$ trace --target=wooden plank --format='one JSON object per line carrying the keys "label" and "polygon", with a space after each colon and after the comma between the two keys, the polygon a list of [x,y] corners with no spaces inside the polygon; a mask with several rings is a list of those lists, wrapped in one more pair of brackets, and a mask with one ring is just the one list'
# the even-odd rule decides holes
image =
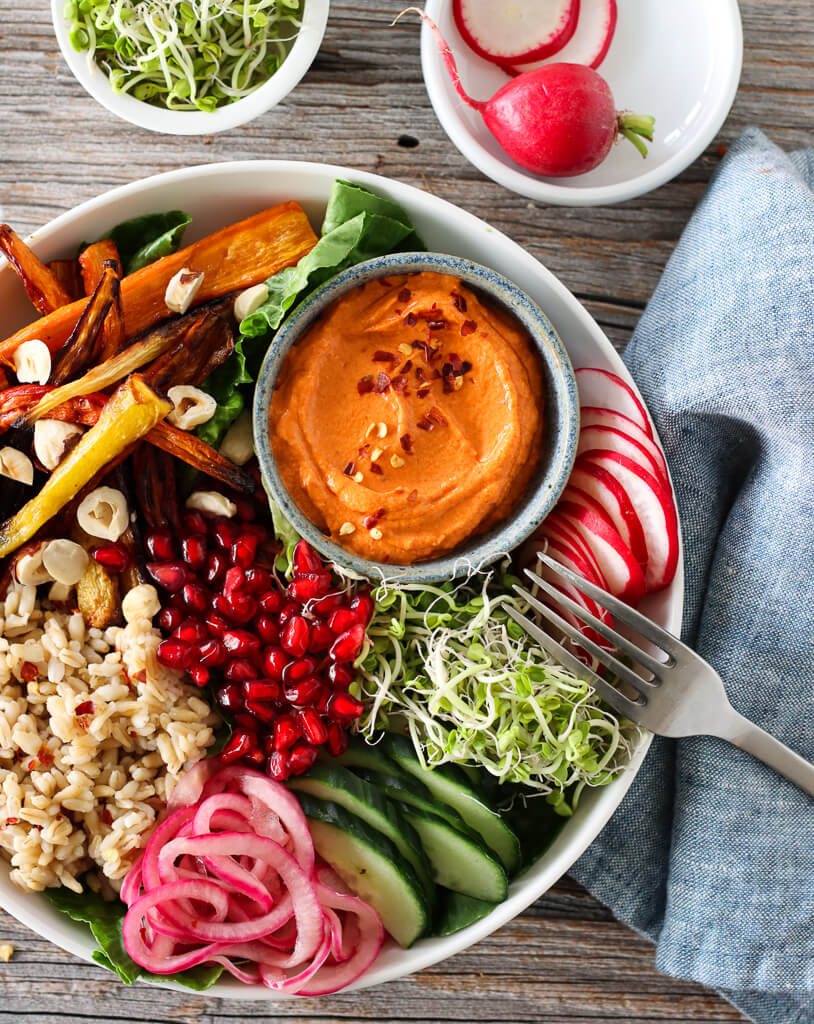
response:
{"label": "wooden plank", "polygon": [[[23,234],[100,191],[147,175],[194,163],[272,157],[328,161],[384,174],[424,188],[485,218],[533,252],[577,294],[620,350],[624,347],[685,224],[727,146],[747,125],[757,124],[786,149],[810,143],[814,68],[814,5],[808,0],[741,0],[746,56],[741,85],[731,116],[707,151],[675,181],[644,197],[613,208],[569,209],[537,205],[483,178],[446,139],[429,104],[421,77],[415,24],[388,25],[401,5],[377,0],[334,0],[327,34],[317,61],[298,89],[280,107],[244,128],[204,139],[155,136],[117,121],[85,95],[62,62],[52,31],[49,5],[0,0],[0,120],[0,215]],[[566,878],[524,915],[477,946],[416,976],[374,990],[326,999],[268,1004],[253,1019],[320,1022],[449,1021],[585,1024],[744,1021],[731,1006],[701,987],[663,976],[652,969],[653,947],[621,926],[594,900]],[[0,939],[17,947],[10,964],[0,964],[0,1020],[17,1021],[179,1022],[183,1024],[241,1021],[250,1013],[246,1005],[140,985],[127,990],[104,971],[74,959],[0,913]]]}

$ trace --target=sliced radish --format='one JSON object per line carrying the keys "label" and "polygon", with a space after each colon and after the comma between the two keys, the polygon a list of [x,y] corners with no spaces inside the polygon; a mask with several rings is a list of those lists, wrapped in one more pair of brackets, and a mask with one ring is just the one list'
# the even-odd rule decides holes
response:
{"label": "sliced radish", "polygon": [[541,529],[544,537],[554,539],[577,551],[583,559],[587,561],[600,582],[603,589],[609,589],[601,569],[591,549],[582,536],[564,516],[555,509],[546,519]]}
{"label": "sliced radish", "polygon": [[626,455],[658,479],[667,488],[669,479],[662,472],[660,464],[652,455],[648,449],[628,435],[613,427],[605,426],[582,426],[580,432],[578,450],[578,455],[588,451],[605,449]]}
{"label": "sliced radish", "polygon": [[596,368],[579,368],[576,373],[581,407],[608,407],[632,419],[652,438],[652,431],[647,413],[643,404],[630,386],[616,375],[608,371]]}
{"label": "sliced radish", "polygon": [[[617,11],[616,0],[580,0],[579,19],[575,30],[569,41],[556,52],[556,61],[581,64],[596,69],[600,66],[606,55],[613,39],[617,20]],[[531,63],[516,64],[506,69],[515,74],[531,70],[541,65],[539,60]]]}
{"label": "sliced radish", "polygon": [[542,4],[537,0],[453,0],[453,13],[458,30],[466,43],[479,55],[492,62],[502,64],[539,60],[556,52],[568,42],[576,30],[581,0],[547,0]]}
{"label": "sliced radish", "polygon": [[645,578],[639,564],[614,528],[609,524],[608,520],[582,505],[561,500],[557,506],[558,511],[580,534],[592,552],[608,584],[610,593],[632,604],[638,602],[645,593]]}
{"label": "sliced radish", "polygon": [[648,551],[643,529],[635,510],[625,490],[612,475],[600,467],[590,464],[579,458],[570,477],[568,486],[563,493],[563,497],[574,488],[588,495],[600,505],[642,568],[645,573],[648,557]]}
{"label": "sliced radish", "polygon": [[655,461],[659,468],[659,474],[666,483],[669,479],[665,457],[659,445],[637,422],[622,414],[610,409],[585,406],[580,409],[580,422],[582,427],[595,426],[611,427],[627,435],[645,448]]}
{"label": "sliced radish", "polygon": [[618,453],[590,452],[579,457],[583,465],[592,464],[606,471],[615,478],[625,491],[636,512],[644,532],[648,555],[645,577],[648,592],[663,589],[671,582],[675,574],[677,564],[679,541],[677,517],[672,495],[659,480],[626,456]]}

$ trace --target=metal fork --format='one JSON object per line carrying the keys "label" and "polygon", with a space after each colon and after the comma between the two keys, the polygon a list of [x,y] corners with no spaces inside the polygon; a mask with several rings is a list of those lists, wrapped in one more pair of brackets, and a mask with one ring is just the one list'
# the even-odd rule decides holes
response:
{"label": "metal fork", "polygon": [[672,737],[711,735],[724,739],[758,758],[814,797],[814,766],[739,713],[730,704],[719,674],[688,646],[638,612],[544,554],[538,553],[539,560],[551,571],[602,606],[618,620],[634,630],[664,654],[662,658],[653,655],[613,629],[532,570],[524,572],[539,589],[630,658],[647,674],[640,674],[590,638],[554,610],[516,584],[513,589],[539,613],[603,665],[636,694],[635,698],[626,695],[591,669],[526,616],[509,606],[506,610],[540,645],[580,678],[590,683],[606,702],[619,713],[656,734]]}

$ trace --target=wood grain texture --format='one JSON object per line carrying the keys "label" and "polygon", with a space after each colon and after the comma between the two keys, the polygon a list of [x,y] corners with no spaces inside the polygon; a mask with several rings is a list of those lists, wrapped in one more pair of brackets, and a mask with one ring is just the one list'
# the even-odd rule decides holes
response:
{"label": "wood grain texture", "polygon": [[[814,4],[809,0],[742,0],[746,59],[736,103],[717,140],[679,178],[647,196],[616,207],[580,209],[541,206],[505,191],[468,165],[443,134],[430,107],[421,77],[415,24],[388,27],[400,0],[334,0],[326,39],[313,68],[287,102],[249,126],[218,136],[196,139],[156,136],[117,121],[85,95],[62,62],[52,31],[47,0],[0,0],[0,216],[24,234],[79,202],[138,177],[196,163],[270,157],[323,160],[381,173],[427,189],[485,218],[536,254],[583,302],[622,350],[725,146],[747,125],[758,124],[786,149],[811,142],[814,89]],[[0,913],[0,940],[16,946],[10,964],[0,964],[0,1020],[51,1022],[170,1022],[204,1024],[252,1019],[334,1022],[519,1022],[575,1024],[744,1021],[730,1005],[698,986],[666,977],[654,971],[652,946],[619,924],[594,900],[566,878],[523,916],[473,948],[414,977],[376,989],[338,997],[260,1007],[171,993],[144,984],[126,990],[99,968],[81,963]],[[419,143],[410,147],[399,144],[404,135]]]}

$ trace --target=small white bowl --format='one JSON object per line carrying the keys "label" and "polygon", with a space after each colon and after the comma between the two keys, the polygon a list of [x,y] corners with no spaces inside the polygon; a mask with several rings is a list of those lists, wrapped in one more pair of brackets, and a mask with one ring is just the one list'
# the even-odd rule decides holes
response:
{"label": "small white bowl", "polygon": [[[726,119],[737,90],[742,65],[743,39],[737,0],[683,0],[678,4],[661,0],[618,0],[618,19],[614,39],[599,72],[608,81],[619,109],[655,116],[655,137],[646,160],[623,138],[599,167],[584,175],[565,178],[543,178],[525,170],[510,159],[487,130],[478,112],[465,105],[455,93],[429,29],[424,25],[421,44],[422,68],[429,97],[444,130],[463,155],[486,175],[515,193],[551,204],[574,206],[606,205],[631,199],[657,188],[679,174],[705,150]],[[487,99],[510,80],[507,74],[472,51],[458,33],[448,0],[427,0],[426,11],[439,26],[455,56],[464,87],[475,99]]]}
{"label": "small white bowl", "polygon": [[151,131],[177,135],[209,135],[236,127],[256,118],[278,104],[294,89],[311,65],[319,49],[325,32],[331,0],[305,0],[302,26],[291,49],[280,67],[268,81],[243,98],[209,113],[201,111],[177,111],[153,105],[114,91],[106,74],[86,52],[77,52],[69,41],[70,24],[64,15],[64,0],[52,0],[52,18],[57,39],[65,61],[77,80],[89,94],[103,106],[124,120]]}

